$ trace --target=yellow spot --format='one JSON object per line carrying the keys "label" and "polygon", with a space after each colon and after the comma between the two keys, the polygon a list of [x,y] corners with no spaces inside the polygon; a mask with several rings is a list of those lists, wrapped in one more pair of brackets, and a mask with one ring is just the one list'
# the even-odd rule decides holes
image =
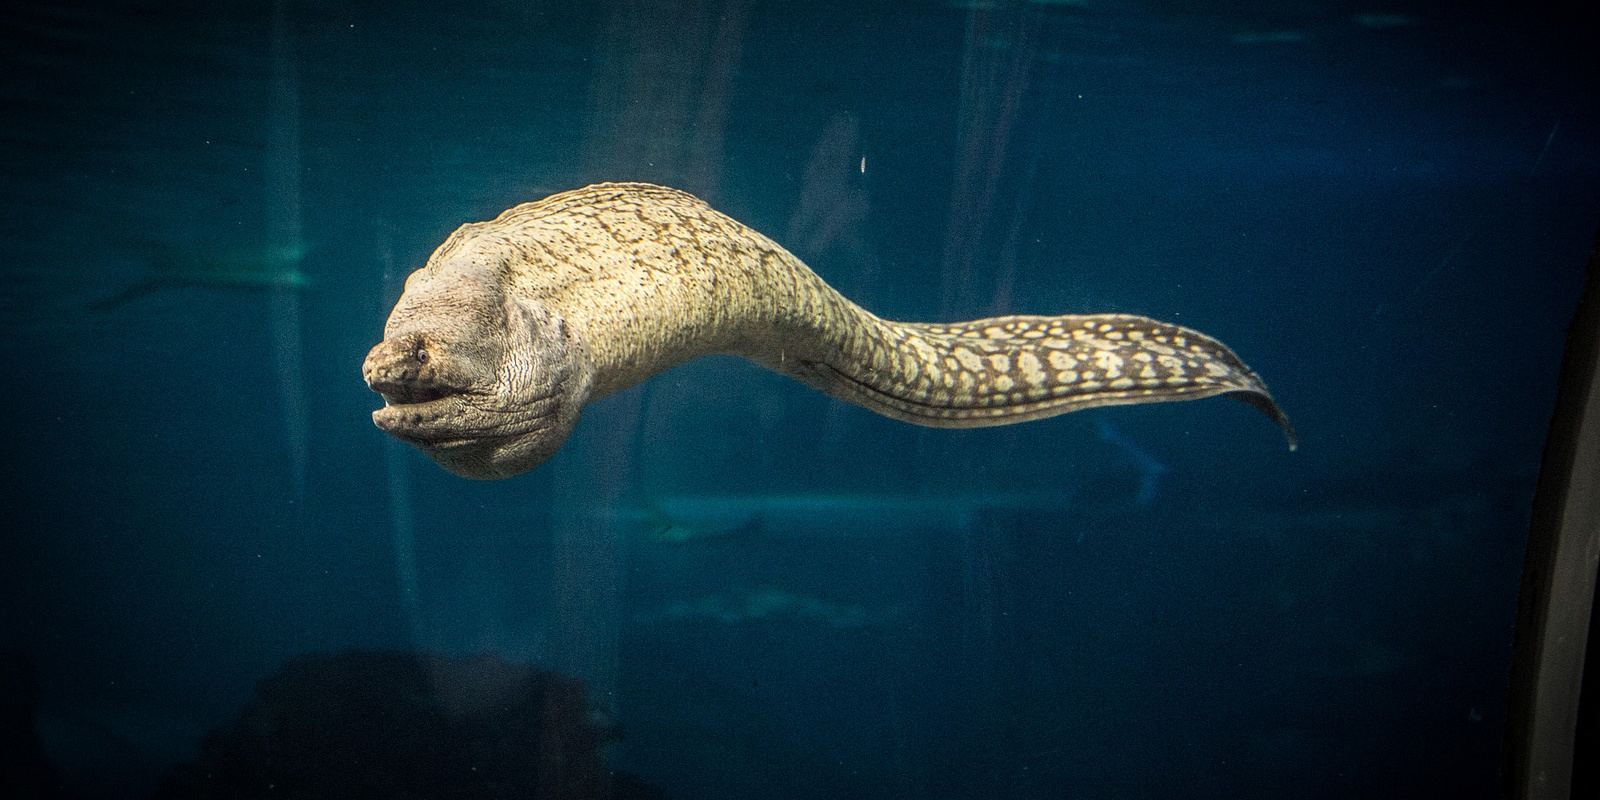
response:
{"label": "yellow spot", "polygon": [[1080,384],[1080,387],[1084,390],[1095,390],[1101,388],[1103,384],[1097,381],[1094,381],[1086,381]]}
{"label": "yellow spot", "polygon": [[1006,332],[998,326],[986,327],[983,332],[986,337],[993,339],[1000,339],[1007,338]]}
{"label": "yellow spot", "polygon": [[1000,375],[994,379],[994,388],[999,392],[1008,392],[1014,385],[1014,381],[1007,375]]}
{"label": "yellow spot", "polygon": [[1069,348],[1073,346],[1073,342],[1059,338],[1045,338],[1040,344],[1046,348],[1059,350]]}
{"label": "yellow spot", "polygon": [[1225,365],[1214,362],[1208,362],[1206,365],[1206,370],[1209,375],[1217,377],[1222,377],[1228,375],[1230,371]]}
{"label": "yellow spot", "polygon": [[975,371],[982,371],[982,359],[975,353],[971,350],[965,347],[953,349],[952,354],[959,362],[964,367],[968,370]]}
{"label": "yellow spot", "polygon": [[1133,387],[1135,384],[1134,380],[1127,378],[1121,378],[1111,382],[1110,386],[1115,389],[1124,389]]}
{"label": "yellow spot", "polygon": [[1057,351],[1049,353],[1048,358],[1050,365],[1057,370],[1063,370],[1075,367],[1078,360],[1068,353]]}
{"label": "yellow spot", "polygon": [[1118,331],[1112,331],[1106,334],[1106,338],[1114,340],[1120,340],[1124,338],[1123,333]]}
{"label": "yellow spot", "polygon": [[1023,379],[1032,386],[1042,386],[1046,379],[1046,375],[1043,371],[1039,360],[1032,352],[1024,352],[1018,356],[1017,365],[1022,374]]}
{"label": "yellow spot", "polygon": [[1174,375],[1166,379],[1166,382],[1171,385],[1181,385],[1189,382],[1189,378],[1179,375]]}
{"label": "yellow spot", "polygon": [[993,370],[1003,373],[1010,371],[1010,361],[1008,356],[1000,354],[991,356],[989,360]]}
{"label": "yellow spot", "polygon": [[1094,378],[1096,373],[1091,370],[1089,371],[1084,371],[1082,374],[1082,378],[1085,380],[1089,380]]}
{"label": "yellow spot", "polygon": [[1157,376],[1157,372],[1152,365],[1147,364],[1141,369],[1139,374],[1141,378],[1152,378]]}
{"label": "yellow spot", "polygon": [[1074,371],[1068,369],[1057,374],[1056,378],[1059,383],[1069,385],[1077,382],[1079,375]]}
{"label": "yellow spot", "polygon": [[1091,359],[1092,363],[1106,371],[1108,378],[1117,378],[1125,361],[1119,356],[1110,352],[1103,351],[1095,353]]}
{"label": "yellow spot", "polygon": [[1098,329],[1099,332],[1104,333],[1114,330],[1114,326],[1109,323],[1104,323],[1099,326]]}
{"label": "yellow spot", "polygon": [[1127,334],[1129,339],[1135,341],[1142,341],[1145,335],[1142,331],[1131,331]]}

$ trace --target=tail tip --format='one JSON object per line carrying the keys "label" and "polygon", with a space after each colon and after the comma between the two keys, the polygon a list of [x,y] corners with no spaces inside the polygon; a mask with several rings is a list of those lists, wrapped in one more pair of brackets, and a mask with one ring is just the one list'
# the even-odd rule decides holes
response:
{"label": "tail tip", "polygon": [[1286,415],[1267,392],[1252,389],[1228,393],[1230,396],[1255,408],[1280,426],[1286,438],[1289,451],[1293,452],[1298,449],[1299,439],[1297,431]]}

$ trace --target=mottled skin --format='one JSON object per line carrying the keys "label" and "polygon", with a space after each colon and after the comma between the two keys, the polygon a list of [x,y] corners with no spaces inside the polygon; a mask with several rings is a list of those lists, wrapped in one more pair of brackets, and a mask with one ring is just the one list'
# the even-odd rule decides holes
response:
{"label": "mottled skin", "polygon": [[1184,400],[1227,394],[1249,403],[1282,425],[1294,447],[1294,432],[1257,375],[1219,342],[1193,330],[1133,315],[1007,316],[946,325],[884,321],[844,298],[784,248],[685,193],[647,184],[598,184],[511,208],[492,221],[461,226],[408,281],[378,344],[364,361],[364,378],[387,402],[372,417],[379,428],[421,449],[449,471],[473,479],[500,479],[532,470],[554,454],[570,434],[584,405],[703,354],[737,354],[833,396],[899,420],[934,427],[980,427],[1027,421],[1097,406]]}

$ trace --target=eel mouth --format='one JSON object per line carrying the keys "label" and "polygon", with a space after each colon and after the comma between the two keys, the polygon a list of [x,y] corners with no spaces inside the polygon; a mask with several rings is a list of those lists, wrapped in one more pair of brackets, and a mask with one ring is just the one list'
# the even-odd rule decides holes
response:
{"label": "eel mouth", "polygon": [[513,411],[487,409],[469,392],[436,386],[408,387],[398,392],[382,391],[387,405],[372,412],[373,423],[382,431],[414,446],[432,451],[473,446],[492,446],[540,432],[554,424],[555,397],[544,396]]}
{"label": "eel mouth", "polygon": [[460,394],[464,390],[449,386],[401,381],[380,381],[368,385],[371,389],[384,397],[387,406],[392,407],[421,405]]}
{"label": "eel mouth", "polygon": [[384,407],[373,411],[372,418],[378,428],[388,434],[415,446],[433,448],[466,443],[479,439],[450,421],[460,415],[460,405],[458,395],[433,390],[393,395],[383,391],[386,403]]}
{"label": "eel mouth", "polygon": [[414,446],[434,448],[465,443],[478,438],[463,430],[460,421],[466,409],[464,389],[434,382],[411,379],[373,380],[368,386],[384,398],[385,406],[373,412],[373,421],[379,429]]}

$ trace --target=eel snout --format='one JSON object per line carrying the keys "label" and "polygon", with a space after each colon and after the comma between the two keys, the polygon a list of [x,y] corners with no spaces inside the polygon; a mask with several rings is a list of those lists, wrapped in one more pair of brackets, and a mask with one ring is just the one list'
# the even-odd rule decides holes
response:
{"label": "eel snout", "polygon": [[382,395],[389,406],[420,404],[464,393],[469,386],[466,376],[457,374],[449,368],[449,358],[444,358],[419,335],[413,334],[384,340],[370,351],[363,364],[363,376],[369,388]]}

